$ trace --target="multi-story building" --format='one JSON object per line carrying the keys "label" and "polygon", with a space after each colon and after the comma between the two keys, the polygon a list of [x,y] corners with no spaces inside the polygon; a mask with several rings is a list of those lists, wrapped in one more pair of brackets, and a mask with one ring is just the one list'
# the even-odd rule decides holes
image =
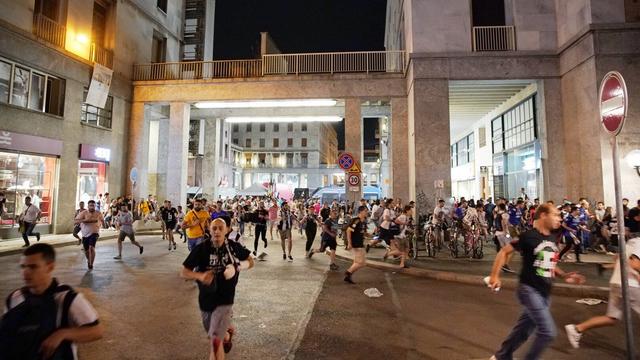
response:
{"label": "multi-story building", "polygon": [[[42,233],[71,231],[77,201],[97,198],[98,194],[109,192],[114,195],[130,194],[133,189],[125,187],[127,177],[136,177],[127,166],[127,154],[132,95],[132,71],[134,63],[151,63],[181,60],[184,1],[150,0],[0,0],[0,120],[0,188],[7,200],[0,224],[0,238],[18,237],[15,218],[23,209],[25,196],[31,196],[44,214],[36,229]],[[92,76],[110,85],[104,106],[96,106],[95,100],[86,98],[88,91],[92,91]]]}

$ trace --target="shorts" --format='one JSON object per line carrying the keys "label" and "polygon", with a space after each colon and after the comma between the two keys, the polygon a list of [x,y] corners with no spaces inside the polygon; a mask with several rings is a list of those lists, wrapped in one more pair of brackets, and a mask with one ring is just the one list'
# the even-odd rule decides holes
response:
{"label": "shorts", "polygon": [[83,247],[85,251],[89,250],[89,247],[93,247],[95,248],[97,241],[99,237],[99,234],[91,234],[91,235],[87,237],[83,237],[82,240]]}
{"label": "shorts", "polygon": [[520,232],[520,231],[518,228],[518,227],[511,225],[508,226],[508,231],[509,235],[513,238],[519,238]]}
{"label": "shorts", "polygon": [[172,230],[176,228],[177,223],[175,222],[167,222],[166,224],[165,222],[166,230]]}
{"label": "shorts", "polygon": [[511,243],[511,238],[507,238],[506,234],[496,234],[496,237],[501,247],[503,247]]}
{"label": "shorts", "polygon": [[379,238],[383,240],[389,244],[390,242],[394,237],[391,231],[387,229],[380,227],[379,234]]}
{"label": "shorts", "polygon": [[360,247],[355,247],[351,249],[354,257],[354,262],[362,264],[366,262],[366,256],[364,248]]}
{"label": "shorts", "polygon": [[321,241],[320,252],[324,252],[328,247],[331,250],[335,251],[337,247],[337,243],[336,238],[329,237],[327,236],[328,237],[323,237]]}
{"label": "shorts", "polygon": [[190,251],[203,241],[204,241],[204,237],[200,237],[196,238],[187,238],[188,240],[188,250]]}
{"label": "shorts", "polygon": [[[618,320],[622,320],[623,316],[623,306],[621,290],[620,286],[616,285],[611,285],[610,290],[608,305],[606,315],[607,316]],[[640,288],[634,287],[629,287],[629,292],[628,292],[631,310],[635,312],[638,315],[640,315]]]}
{"label": "shorts", "polygon": [[278,230],[278,231],[280,235],[281,239],[291,239],[292,237],[291,229],[286,229],[288,230]]}
{"label": "shorts", "polygon": [[229,329],[233,316],[232,305],[220,305],[211,312],[201,311],[202,320],[204,328],[210,338],[217,338],[223,341],[227,330]]}
{"label": "shorts", "polygon": [[133,233],[127,233],[124,231],[120,231],[118,238],[118,241],[122,242],[123,241],[124,241],[126,237],[130,237],[129,238],[133,243],[135,240],[135,234]]}

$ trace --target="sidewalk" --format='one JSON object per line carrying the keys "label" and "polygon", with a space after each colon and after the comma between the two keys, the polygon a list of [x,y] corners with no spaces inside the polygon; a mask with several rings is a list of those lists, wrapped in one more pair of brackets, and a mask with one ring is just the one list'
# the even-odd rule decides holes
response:
{"label": "sidewalk", "polygon": [[[385,251],[381,248],[372,248],[367,255],[367,265],[371,267],[405,274],[413,276],[485,286],[482,279],[489,275],[496,255],[495,246],[489,245],[484,248],[484,256],[481,260],[464,258],[451,259],[448,252],[443,251],[437,254],[435,258],[427,258],[424,252],[419,252],[419,258],[409,261],[410,268],[401,270],[398,266],[400,261],[389,259],[384,263],[382,259]],[[576,271],[586,276],[587,282],[583,285],[567,284],[558,279],[554,284],[553,294],[582,297],[608,298],[610,270],[599,276],[597,270],[596,263],[612,263],[615,257],[609,255],[589,253],[581,255],[582,264],[577,264],[573,261],[560,262],[559,267],[566,271]],[[511,263],[511,268],[517,272],[512,274],[502,272],[502,280],[504,288],[514,289],[518,282],[518,273],[521,267],[521,258],[519,254],[514,254]],[[339,257],[349,260],[353,259],[352,254],[344,249],[344,247],[339,247],[337,253]]]}
{"label": "sidewalk", "polygon": [[[41,242],[50,244],[55,247],[59,247],[78,244],[78,240],[74,238],[72,234],[68,233],[69,234],[50,234],[42,235],[40,241]],[[0,256],[6,256],[19,254],[24,250],[23,246],[24,242],[22,238],[14,238],[0,241]],[[145,224],[136,221],[133,225],[137,235],[161,235],[159,222],[150,221]],[[105,240],[116,239],[118,236],[118,232],[112,229],[101,229],[100,234],[99,241]],[[29,240],[31,244],[37,243],[35,237],[31,236]]]}

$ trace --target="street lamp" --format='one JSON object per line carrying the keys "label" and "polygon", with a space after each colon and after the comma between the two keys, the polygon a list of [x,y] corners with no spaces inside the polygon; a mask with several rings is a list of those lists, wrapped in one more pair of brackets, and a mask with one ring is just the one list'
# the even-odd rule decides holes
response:
{"label": "street lamp", "polygon": [[638,149],[632,151],[624,158],[629,166],[635,169],[638,174],[639,177],[640,175],[640,150]]}

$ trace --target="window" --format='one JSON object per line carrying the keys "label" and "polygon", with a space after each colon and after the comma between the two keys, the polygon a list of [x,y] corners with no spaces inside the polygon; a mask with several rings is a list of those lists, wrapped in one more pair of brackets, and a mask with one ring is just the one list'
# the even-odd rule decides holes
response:
{"label": "window", "polygon": [[273,131],[275,132],[279,132],[279,124],[273,124]]}
{"label": "window", "polygon": [[307,125],[308,124],[305,123],[301,124],[301,131],[305,131],[306,133],[307,129]]}
{"label": "window", "polygon": [[266,128],[266,125],[263,123],[259,125],[259,131],[261,132],[265,132]]}
{"label": "window", "polygon": [[93,9],[92,34],[92,41],[97,45],[104,48],[105,37],[106,32],[107,34],[107,24],[108,8],[101,3],[95,0]]}
{"label": "window", "polygon": [[274,167],[280,167],[282,166],[280,160],[280,154],[276,153],[275,153],[273,154],[272,155],[272,163]]}
{"label": "window", "polygon": [[301,141],[301,147],[307,147],[307,140],[306,138],[302,138]]}
{"label": "window", "polygon": [[239,144],[239,140],[238,138],[234,138],[232,141],[232,142],[234,145],[238,145]]}
{"label": "window", "polygon": [[166,14],[167,12],[167,5],[168,1],[166,0],[157,0],[157,8]]}
{"label": "window", "polygon": [[238,132],[239,130],[239,126],[238,124],[234,124],[233,127],[233,132]]}
{"label": "window", "polygon": [[452,145],[451,146],[451,168],[456,167],[458,166],[457,153],[457,143]]}
{"label": "window", "polygon": [[152,41],[151,62],[154,63],[161,63],[165,62],[166,58],[166,53],[167,39],[160,33],[154,30],[153,35]]}
{"label": "window", "polygon": [[287,147],[293,147],[293,140],[292,138],[288,138],[287,141]]}
{"label": "window", "polygon": [[293,130],[293,123],[288,123],[287,126],[287,130],[288,132],[292,132]]}
{"label": "window", "polygon": [[0,102],[7,103],[37,111],[49,113],[55,115],[63,116],[64,94],[64,81],[39,71],[0,58]]}
{"label": "window", "polygon": [[251,139],[246,139],[245,142],[245,147],[250,148],[251,148]]}
{"label": "window", "polygon": [[189,138],[188,151],[190,155],[195,155],[199,154],[200,132],[200,120],[190,120],[189,125]]}
{"label": "window", "polygon": [[[107,128],[111,128],[112,117],[112,113],[113,97],[109,95],[106,102],[104,108],[99,108],[88,104],[83,102],[82,107],[81,122],[100,127]],[[88,90],[85,89],[84,94],[84,99],[86,100]]]}
{"label": "window", "polygon": [[493,153],[497,153],[527,144],[533,141],[537,138],[536,130],[535,107],[534,97],[531,97],[516,106],[502,115],[492,120],[492,131]]}
{"label": "window", "polygon": [[273,141],[273,146],[274,148],[278,148],[279,146],[279,140],[278,138],[274,138]]}
{"label": "window", "polygon": [[265,146],[265,140],[266,139],[263,138],[259,139],[259,146],[260,148],[264,148]]}
{"label": "window", "polygon": [[474,161],[474,133],[471,133],[460,140],[451,146],[451,166],[454,167],[464,165],[473,161]]}
{"label": "window", "polygon": [[300,156],[301,162],[301,166],[303,167],[307,167],[308,165],[308,154],[306,153],[301,153]]}
{"label": "window", "polygon": [[292,167],[293,165],[293,153],[287,153],[286,156],[286,166],[288,167]]}
{"label": "window", "polygon": [[246,132],[251,132],[252,130],[252,124],[246,124]]}

